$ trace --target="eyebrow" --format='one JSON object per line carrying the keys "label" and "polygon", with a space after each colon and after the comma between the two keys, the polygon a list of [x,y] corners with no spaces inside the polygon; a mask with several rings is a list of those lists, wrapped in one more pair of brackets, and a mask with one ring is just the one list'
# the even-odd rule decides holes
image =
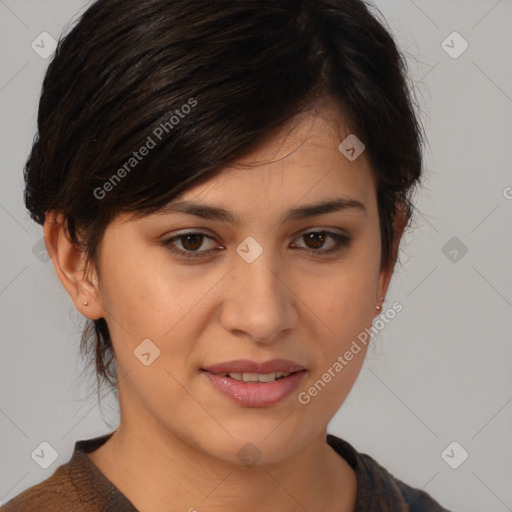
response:
{"label": "eyebrow", "polygon": [[[291,209],[280,217],[279,222],[287,222],[306,219],[316,216],[333,212],[352,210],[358,211],[367,216],[367,211],[365,206],[361,201],[349,198],[341,198],[328,199],[318,203],[304,205]],[[187,200],[179,200],[170,202],[158,212],[162,214],[171,213],[184,213],[200,217],[204,219],[214,220],[232,223],[239,223],[239,218],[231,212],[221,207],[199,203]]]}

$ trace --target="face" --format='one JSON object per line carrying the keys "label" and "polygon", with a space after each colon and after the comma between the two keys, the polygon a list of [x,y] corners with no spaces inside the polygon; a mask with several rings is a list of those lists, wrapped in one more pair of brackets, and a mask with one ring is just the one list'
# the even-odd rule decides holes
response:
{"label": "face", "polygon": [[[352,388],[364,359],[366,345],[349,360],[344,355],[361,332],[372,324],[379,298],[385,295],[390,275],[380,271],[381,243],[374,176],[364,153],[350,162],[337,147],[350,132],[324,112],[319,111],[299,116],[273,138],[232,167],[226,168],[208,181],[187,190],[176,200],[193,203],[204,210],[184,213],[184,203],[138,220],[122,214],[107,227],[99,252],[101,283],[86,284],[90,305],[79,310],[91,318],[104,316],[110,329],[119,370],[122,421],[144,431],[179,439],[192,447],[226,461],[239,463],[237,452],[247,443],[253,443],[268,463],[283,460],[321,434]],[[320,213],[302,207],[340,201],[337,206]],[[229,215],[207,215],[208,207],[226,210]],[[256,379],[274,382],[244,382]]]}

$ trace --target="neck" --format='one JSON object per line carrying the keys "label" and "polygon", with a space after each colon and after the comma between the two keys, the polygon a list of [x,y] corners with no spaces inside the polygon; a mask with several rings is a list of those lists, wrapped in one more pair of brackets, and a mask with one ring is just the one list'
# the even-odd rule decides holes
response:
{"label": "neck", "polygon": [[103,446],[88,456],[102,472],[134,505],[141,512],[197,511],[222,512],[229,510],[246,510],[249,503],[252,512],[286,512],[331,510],[339,512],[353,512],[355,505],[357,483],[355,473],[347,462],[326,443],[326,430],[321,432],[290,457],[271,464],[247,466],[231,463],[214,456],[186,442],[148,417],[141,425],[141,416],[137,414],[136,419],[122,414],[121,426]]}

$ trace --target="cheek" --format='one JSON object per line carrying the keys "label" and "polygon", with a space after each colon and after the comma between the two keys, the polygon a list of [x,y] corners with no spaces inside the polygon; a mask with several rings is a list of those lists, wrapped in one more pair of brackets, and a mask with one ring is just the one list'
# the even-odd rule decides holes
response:
{"label": "cheek", "polygon": [[[106,273],[104,298],[105,312],[121,376],[129,373],[127,384],[136,395],[157,413],[159,406],[166,408],[170,396],[174,404],[188,399],[178,382],[187,382],[195,376],[196,367],[186,363],[193,360],[192,355],[197,348],[196,340],[200,339],[206,325],[211,319],[213,305],[207,299],[209,292],[220,279],[214,273],[198,275],[183,274],[178,267],[167,262],[155,264],[156,257],[149,265],[131,265],[127,262],[113,267]],[[145,367],[142,354],[148,353],[152,362]],[[162,394],[155,394],[155,390],[166,391]],[[128,274],[130,268],[135,270]]]}
{"label": "cheek", "polygon": [[341,405],[355,382],[363,364],[370,340],[367,334],[376,312],[376,294],[379,274],[378,270],[379,262],[369,247],[367,251],[357,250],[357,256],[349,259],[318,281],[315,293],[310,296],[308,302],[321,321],[317,323],[318,328],[313,336],[319,341],[310,347],[314,352],[315,364],[307,383],[306,400],[311,399],[311,410],[320,415],[334,414]]}
{"label": "cheek", "polygon": [[366,261],[358,259],[318,283],[317,292],[311,295],[308,300],[320,321],[314,320],[317,326],[312,329],[312,337],[318,341],[310,346],[314,362],[309,378],[301,389],[302,393],[299,403],[306,406],[310,416],[328,419],[332,417],[343,403],[355,382],[363,365],[369,342],[366,332],[371,326],[375,311],[375,298],[377,279]]}
{"label": "cheek", "polygon": [[378,269],[378,261],[372,253],[362,254],[360,250],[357,255],[330,267],[327,274],[315,277],[314,283],[310,282],[308,287],[304,289],[303,294],[306,302],[324,323],[326,328],[331,331],[331,336],[339,341],[348,337],[354,336],[372,322],[375,310],[379,274]]}
{"label": "cheek", "polygon": [[147,338],[158,340],[163,338],[179,324],[180,320],[190,313],[201,297],[205,296],[214,283],[211,276],[205,275],[201,278],[193,278],[157,253],[150,257],[138,258],[133,254],[128,258],[106,264],[101,295],[105,315],[113,338],[116,339],[116,333],[123,338],[130,337],[135,342]]}

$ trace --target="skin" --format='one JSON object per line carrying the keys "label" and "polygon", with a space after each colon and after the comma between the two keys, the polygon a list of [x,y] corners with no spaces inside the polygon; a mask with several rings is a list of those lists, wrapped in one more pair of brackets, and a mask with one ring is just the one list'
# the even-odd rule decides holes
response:
{"label": "skin", "polygon": [[[246,157],[208,181],[189,189],[179,197],[224,207],[240,217],[239,225],[177,213],[156,214],[135,221],[129,214],[119,215],[107,228],[100,246],[101,283],[95,273],[83,275],[83,257],[69,241],[60,216],[51,211],[44,226],[47,248],[60,279],[79,312],[90,319],[105,318],[110,329],[119,369],[120,426],[110,440],[88,456],[140,511],[246,510],[259,511],[335,510],[352,511],[355,506],[357,483],[352,467],[325,442],[327,424],[345,400],[360,371],[366,352],[365,348],[305,406],[296,399],[324,374],[365,328],[370,327],[389,285],[395,259],[385,269],[380,266],[380,238],[375,176],[364,153],[351,163],[337,148],[350,131],[341,114],[321,108],[298,115],[288,125]],[[243,407],[217,392],[199,370],[204,366],[239,358],[260,361],[283,358],[298,362],[308,370],[298,390],[272,407]],[[353,208],[286,223],[278,220],[290,208],[342,196],[363,202],[366,213]],[[174,254],[161,242],[184,231],[199,231],[214,237],[192,244],[177,240],[173,247],[183,250],[224,248],[213,254],[191,260]],[[351,242],[333,254],[319,255],[313,252],[337,246],[328,236],[323,245],[305,241],[304,232],[323,229],[349,234]],[[249,265],[234,250],[249,235],[263,247],[263,253]],[[162,351],[150,366],[143,365],[132,352],[147,337]],[[236,453],[247,443],[253,443],[263,456],[254,467],[243,466]],[[395,223],[395,255],[405,222],[398,217]]]}

